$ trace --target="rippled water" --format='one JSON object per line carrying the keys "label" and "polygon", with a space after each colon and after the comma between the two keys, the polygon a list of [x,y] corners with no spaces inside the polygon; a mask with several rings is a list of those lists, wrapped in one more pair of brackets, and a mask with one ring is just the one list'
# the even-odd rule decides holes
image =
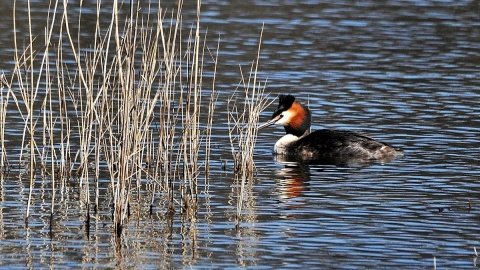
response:
{"label": "rippled water", "polygon": [[[29,182],[14,175],[2,180],[0,193],[0,266],[16,268],[98,268],[102,267],[147,268],[256,268],[268,269],[311,267],[330,269],[388,269],[477,268],[474,248],[479,248],[480,198],[479,165],[480,135],[480,1],[302,1],[235,1],[225,2],[210,0],[202,4],[202,22],[213,44],[220,38],[218,86],[220,93],[214,132],[214,150],[209,188],[202,187],[200,210],[196,221],[184,221],[179,215],[170,221],[157,212],[152,217],[140,211],[137,220],[130,222],[121,243],[114,243],[106,197],[100,215],[94,217],[90,235],[86,235],[75,186],[65,186],[65,196],[58,207],[59,216],[52,239],[49,233],[50,183],[39,184],[29,228],[23,226]],[[389,163],[347,167],[289,164],[276,161],[271,154],[274,143],[283,133],[283,129],[272,127],[259,134],[256,157],[257,173],[251,193],[253,199],[247,208],[249,221],[236,228],[234,224],[235,206],[230,170],[232,166],[226,123],[226,102],[240,80],[239,64],[246,69],[256,56],[258,40],[264,23],[259,76],[267,81],[267,91],[272,99],[282,93],[291,93],[311,107],[315,129],[323,127],[360,130],[404,150],[406,156]],[[2,31],[0,68],[6,73],[13,69],[11,56],[12,36],[8,26]],[[23,125],[12,116],[7,134],[13,146],[20,139],[14,135],[23,132]],[[185,2],[185,22],[194,17],[195,7]],[[11,11],[1,10],[4,28],[11,20]],[[36,2],[38,18],[43,18],[48,7]],[[270,116],[275,104],[261,115],[265,122]],[[227,171],[222,170],[222,160],[227,160]]]}

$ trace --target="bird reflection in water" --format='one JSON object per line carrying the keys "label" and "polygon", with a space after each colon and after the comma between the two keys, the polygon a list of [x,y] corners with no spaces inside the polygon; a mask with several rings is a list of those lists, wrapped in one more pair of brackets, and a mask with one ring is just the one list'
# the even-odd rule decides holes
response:
{"label": "bird reflection in water", "polygon": [[[279,183],[278,187],[279,191],[280,200],[285,203],[294,202],[296,198],[301,198],[304,194],[310,190],[310,172],[309,168],[307,164],[298,163],[294,162],[280,162],[284,164],[284,168],[283,168],[276,173]],[[297,203],[295,203],[296,207],[302,206],[298,204],[299,200],[296,200]]]}
{"label": "bird reflection in water", "polygon": [[279,197],[281,202],[287,204],[289,209],[303,206],[305,201],[301,198],[303,198],[310,193],[310,185],[311,175],[310,166],[314,166],[316,171],[323,171],[324,168],[335,166],[336,167],[364,168],[373,164],[376,162],[351,163],[333,162],[330,160],[324,163],[298,162],[284,158],[286,156],[277,155],[274,157],[276,162],[283,164],[283,168],[276,172],[276,178],[278,183]]}

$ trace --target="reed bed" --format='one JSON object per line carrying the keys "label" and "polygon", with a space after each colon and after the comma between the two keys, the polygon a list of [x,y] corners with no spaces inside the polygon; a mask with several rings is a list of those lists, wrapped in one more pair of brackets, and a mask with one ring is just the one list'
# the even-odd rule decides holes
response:
{"label": "reed bed", "polygon": [[[168,13],[160,5],[144,7],[132,2],[128,5],[114,1],[111,5],[110,24],[104,25],[100,19],[106,4],[96,3],[95,35],[85,45],[82,22],[87,15],[82,13],[82,3],[73,6],[66,1],[53,1],[43,34],[33,33],[30,1],[27,2],[28,22],[28,43],[21,48],[23,37],[15,37],[15,65],[11,80],[2,77],[0,122],[2,126],[0,137],[2,146],[0,164],[3,171],[9,168],[4,136],[8,104],[14,103],[24,123],[23,140],[18,163],[29,177],[29,194],[25,219],[28,225],[33,192],[40,172],[43,180],[49,178],[52,189],[51,206],[51,227],[55,218],[56,189],[64,190],[69,181],[75,181],[88,234],[91,215],[97,215],[103,194],[99,182],[109,180],[107,195],[110,199],[114,232],[118,237],[133,213],[145,212],[148,204],[150,215],[157,206],[164,206],[160,211],[166,216],[180,212],[194,221],[198,206],[198,176],[205,177],[204,189],[208,189],[211,140],[217,97],[215,85],[219,46],[212,50],[206,45],[206,35],[200,26],[201,0],[197,1],[196,23],[184,32],[182,12],[183,2],[180,0],[175,11]],[[266,105],[263,92],[266,85],[257,79],[258,58],[253,63],[247,79],[242,77],[241,86],[244,90],[241,105],[230,99],[230,136],[235,167],[235,180],[239,183],[237,212],[240,217],[248,189],[247,185],[254,175],[253,151],[255,146],[258,115]],[[206,94],[203,75],[206,60],[214,74]],[[20,32],[14,22],[14,33]],[[21,20],[15,16],[15,6],[14,21]]]}
{"label": "reed bed", "polygon": [[[21,48],[16,44],[14,80],[19,89],[20,96],[10,86],[5,97],[2,89],[2,121],[6,118],[6,105],[11,94],[23,119],[24,124],[23,145],[29,145],[21,150],[20,160],[29,159],[30,191],[26,216],[28,221],[32,192],[35,187],[36,170],[40,168],[44,175],[49,175],[54,193],[59,180],[61,185],[69,178],[77,179],[87,225],[91,214],[96,212],[99,207],[99,182],[106,174],[110,179],[110,190],[112,198],[112,216],[116,233],[120,235],[123,226],[128,220],[132,203],[139,207],[146,201],[153,205],[156,197],[165,196],[168,200],[168,213],[196,208],[197,203],[197,178],[200,173],[201,162],[208,162],[208,158],[199,160],[200,147],[210,148],[210,143],[202,144],[203,137],[211,135],[212,122],[207,123],[207,131],[201,128],[200,117],[202,113],[213,114],[216,94],[213,87],[207,112],[202,111],[202,66],[206,47],[201,32],[199,21],[201,4],[198,0],[197,25],[184,37],[182,30],[182,0],[178,4],[178,9],[172,18],[166,19],[162,7],[157,5],[158,13],[140,13],[140,6],[131,3],[127,18],[122,17],[121,4],[114,0],[112,6],[111,23],[104,29],[100,20],[102,5],[97,3],[96,31],[89,48],[82,48],[82,13],[73,16],[69,12],[75,8],[64,1],[57,1],[52,6],[44,35],[35,36],[31,29],[31,17],[29,12],[29,42],[26,48]],[[144,178],[154,184],[154,191],[146,198],[141,197]],[[2,128],[2,169],[7,163]],[[51,212],[54,216],[55,196],[53,192]]]}

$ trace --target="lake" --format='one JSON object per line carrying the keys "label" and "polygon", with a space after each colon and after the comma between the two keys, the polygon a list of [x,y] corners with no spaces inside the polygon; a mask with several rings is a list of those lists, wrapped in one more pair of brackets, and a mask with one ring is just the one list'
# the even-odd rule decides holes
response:
{"label": "lake", "polygon": [[[219,1],[202,1],[200,20],[207,46],[214,51],[219,40],[219,51],[216,84],[218,98],[212,130],[212,150],[208,176],[199,178],[198,211],[193,219],[179,213],[169,216],[163,210],[164,201],[155,201],[150,215],[147,202],[131,216],[119,239],[112,231],[111,196],[108,177],[98,179],[101,191],[99,213],[93,214],[87,228],[77,178],[67,179],[57,187],[54,226],[50,226],[51,183],[47,176],[36,179],[29,224],[24,223],[30,182],[23,169],[18,170],[24,123],[12,98],[6,108],[5,151],[14,170],[0,178],[0,268],[19,269],[31,268],[208,269],[296,269],[306,267],[324,269],[478,269],[476,250],[480,247],[480,105],[480,2],[459,0],[321,1]],[[242,221],[236,226],[236,194],[228,129],[228,101],[257,56],[260,37],[262,42],[259,56],[258,79],[266,83],[265,92],[272,101],[280,94],[291,94],[310,107],[313,115],[313,129],[328,128],[361,131],[404,150],[404,156],[391,162],[344,166],[305,164],[283,162],[272,155],[273,145],[284,133],[283,127],[271,127],[261,130],[257,139],[254,158],[256,171],[250,183]],[[7,78],[11,78],[15,63],[13,55],[13,3],[4,3],[0,18],[0,68]],[[83,11],[85,20],[81,23],[93,30],[81,33],[83,47],[87,49],[94,35],[95,1],[85,1],[81,10],[77,1],[69,1],[70,13]],[[31,1],[33,36],[42,36],[49,12],[49,2]],[[27,2],[17,1],[17,34],[25,47],[28,42]],[[183,25],[186,33],[195,25],[196,3],[183,3]],[[101,21],[107,25],[111,19],[111,3],[103,3]],[[260,123],[269,120],[277,104],[275,100],[260,116]],[[168,19],[178,3],[165,1],[162,11]],[[206,83],[202,92],[208,97],[211,89]]]}

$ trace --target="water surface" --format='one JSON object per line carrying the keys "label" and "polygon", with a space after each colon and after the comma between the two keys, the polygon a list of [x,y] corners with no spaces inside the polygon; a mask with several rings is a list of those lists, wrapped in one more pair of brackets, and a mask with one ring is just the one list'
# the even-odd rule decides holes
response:
{"label": "water surface", "polygon": [[[158,206],[152,215],[139,210],[126,228],[121,243],[116,243],[112,233],[107,182],[100,212],[92,218],[89,234],[85,234],[84,206],[79,202],[75,184],[67,182],[61,194],[53,236],[49,232],[51,186],[48,181],[37,183],[29,226],[23,226],[29,181],[13,173],[2,179],[0,193],[0,266],[19,269],[28,268],[253,268],[269,269],[311,267],[330,269],[431,269],[435,266],[444,269],[477,269],[474,248],[479,248],[480,196],[479,167],[480,145],[480,69],[480,3],[476,1],[276,1],[235,1],[225,2],[210,0],[202,3],[202,28],[208,29],[209,45],[215,47],[219,36],[221,41],[217,85],[220,94],[215,121],[211,170],[208,186],[201,185],[199,214],[195,220],[183,220],[181,214],[167,219]],[[404,157],[385,164],[377,163],[366,166],[303,165],[278,162],[271,154],[274,143],[283,133],[283,128],[272,127],[259,134],[256,151],[257,176],[252,184],[244,222],[235,228],[235,208],[231,156],[228,136],[226,103],[241,79],[239,64],[246,70],[255,58],[262,26],[263,30],[259,77],[266,81],[271,100],[279,94],[291,93],[309,106],[313,114],[313,128],[337,128],[361,131],[404,150]],[[6,75],[13,70],[11,8],[1,10],[0,67]],[[14,156],[20,146],[23,123],[13,107],[8,113],[7,150]],[[48,6],[42,2],[32,3],[34,11],[34,32],[42,35]],[[195,19],[195,6],[184,3],[184,25]],[[272,104],[260,117],[267,122],[276,104]],[[177,4],[167,3],[166,8],[173,8]],[[21,10],[25,10],[26,3],[20,2]],[[93,33],[81,33],[85,38]],[[106,4],[105,13],[111,12]]]}

